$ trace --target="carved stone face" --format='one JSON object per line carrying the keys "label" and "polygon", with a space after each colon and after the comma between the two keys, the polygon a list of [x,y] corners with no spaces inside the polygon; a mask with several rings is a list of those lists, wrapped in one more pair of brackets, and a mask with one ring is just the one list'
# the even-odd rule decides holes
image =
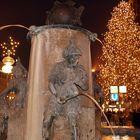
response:
{"label": "carved stone face", "polygon": [[72,67],[77,65],[79,61],[80,55],[74,54],[72,54],[67,57],[67,61],[69,66],[73,66]]}

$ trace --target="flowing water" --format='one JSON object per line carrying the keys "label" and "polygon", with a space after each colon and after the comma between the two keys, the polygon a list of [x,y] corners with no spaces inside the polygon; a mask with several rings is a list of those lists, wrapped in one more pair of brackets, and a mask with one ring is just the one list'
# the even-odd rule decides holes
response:
{"label": "flowing water", "polygon": [[[112,133],[113,136],[115,136],[114,130],[113,129],[108,119],[103,110],[100,106],[99,104],[93,97],[86,93],[87,94],[83,93],[81,93],[77,96],[83,95],[81,96],[84,96],[88,98],[94,103],[95,103],[95,104],[100,110],[103,114],[103,115],[105,118],[107,122],[110,127],[110,129]],[[75,97],[76,97],[76,96],[75,95]]]}
{"label": "flowing water", "polygon": [[129,136],[127,135],[123,136],[115,135],[115,134],[111,125],[110,122],[109,122],[107,117],[102,109],[98,103],[93,97],[88,94],[78,94],[81,95],[88,97],[91,101],[92,99],[92,103],[93,101],[103,114],[107,122],[110,127],[112,134],[113,135],[106,135],[108,136],[104,135],[103,135],[101,140],[140,140],[140,136]]}

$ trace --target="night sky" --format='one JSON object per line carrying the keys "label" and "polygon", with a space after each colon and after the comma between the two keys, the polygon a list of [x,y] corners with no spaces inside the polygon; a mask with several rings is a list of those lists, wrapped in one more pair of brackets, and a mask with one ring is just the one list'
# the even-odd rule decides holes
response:
{"label": "night sky", "polygon": [[[40,26],[45,24],[46,16],[46,11],[51,9],[53,5],[54,0],[1,0],[0,7],[0,26],[2,26],[10,24],[20,24],[29,27],[32,25]],[[107,31],[107,27],[106,26],[108,21],[111,17],[111,12],[114,6],[118,4],[120,0],[76,0],[77,5],[81,5],[85,6],[85,9],[82,15],[81,19],[83,24],[82,27],[91,31],[98,34],[98,38],[103,39],[103,34]],[[26,35],[29,32],[25,29],[24,29],[16,27],[11,27],[13,28],[7,28],[0,31],[0,43],[2,43],[7,40],[9,36],[12,36],[15,40],[20,42],[20,45],[16,52],[16,57],[20,57],[23,64],[27,69],[28,67],[29,58],[30,50],[30,40],[27,40]],[[91,44],[92,59],[93,65],[95,67],[98,63],[98,57],[100,56],[101,52],[101,44],[97,42]],[[0,55],[1,59],[3,58]]]}

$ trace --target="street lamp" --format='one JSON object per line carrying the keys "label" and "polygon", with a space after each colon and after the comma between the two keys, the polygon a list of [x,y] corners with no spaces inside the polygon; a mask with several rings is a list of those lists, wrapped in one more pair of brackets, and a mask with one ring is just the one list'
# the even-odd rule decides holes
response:
{"label": "street lamp", "polygon": [[4,64],[2,68],[2,72],[7,73],[11,73],[12,71],[13,66],[12,66],[15,62],[15,60],[11,57],[9,53],[8,52],[8,56],[4,57],[2,61]]}
{"label": "street lamp", "polygon": [[2,68],[2,72],[7,73],[11,73],[12,71],[13,66],[12,66],[15,62],[14,58],[10,56],[15,56],[16,48],[18,47],[19,43],[19,42],[14,41],[12,37],[10,35],[8,42],[5,42],[1,44],[0,45],[2,49],[2,54],[4,57],[2,61],[4,65]]}

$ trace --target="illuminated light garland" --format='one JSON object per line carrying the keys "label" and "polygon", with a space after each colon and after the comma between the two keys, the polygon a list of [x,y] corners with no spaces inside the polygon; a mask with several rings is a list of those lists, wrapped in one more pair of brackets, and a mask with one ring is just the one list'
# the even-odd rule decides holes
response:
{"label": "illuminated light garland", "polygon": [[10,35],[8,42],[4,42],[1,44],[0,45],[2,49],[2,53],[3,57],[7,56],[9,54],[11,56],[15,56],[16,49],[15,51],[15,49],[21,44],[18,42],[14,41],[12,37]]}
{"label": "illuminated light garland", "polygon": [[105,94],[105,98],[107,101],[110,97],[109,94],[109,90],[110,86],[115,85],[119,86],[123,85],[127,86],[127,91],[128,89],[127,95],[128,99],[133,97],[135,101],[136,100],[137,100],[140,95],[140,26],[136,23],[135,22],[135,15],[133,10],[131,6],[128,2],[121,1],[118,6],[114,7],[111,20],[109,20],[108,25],[108,30],[105,34],[104,37],[104,41],[103,43],[104,45],[102,49],[103,53],[101,57],[101,62],[102,62],[99,67],[100,68],[99,81],[101,85],[103,88]]}

